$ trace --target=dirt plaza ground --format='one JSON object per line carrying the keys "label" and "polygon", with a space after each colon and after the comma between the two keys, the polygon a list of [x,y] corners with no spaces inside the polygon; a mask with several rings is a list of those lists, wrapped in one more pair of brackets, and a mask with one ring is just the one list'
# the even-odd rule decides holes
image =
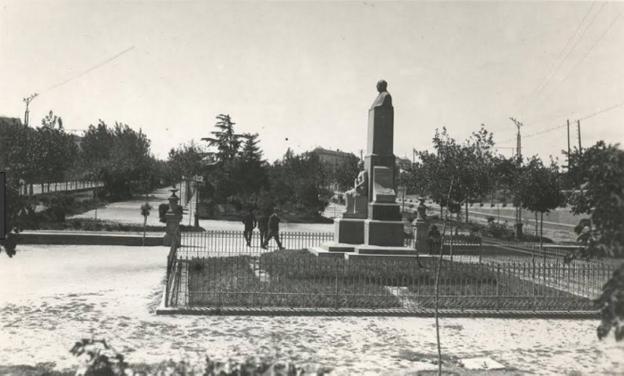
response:
{"label": "dirt plaza ground", "polygon": [[[15,258],[0,260],[0,274],[5,282],[0,285],[0,314],[3,328],[0,332],[0,364],[11,365],[53,362],[58,369],[69,368],[77,364],[68,351],[76,340],[92,336],[106,339],[117,349],[125,353],[130,362],[154,363],[169,359],[198,360],[209,354],[221,359],[238,358],[258,354],[278,359],[291,359],[299,364],[329,366],[338,374],[402,374],[419,370],[435,369],[435,339],[434,320],[430,318],[188,316],[158,316],[153,313],[160,301],[167,249],[163,247],[57,246],[22,246]],[[565,374],[624,374],[624,344],[616,344],[612,338],[601,342],[595,336],[596,321],[588,320],[441,319],[443,354],[458,359],[488,357],[519,373],[560,375]]]}

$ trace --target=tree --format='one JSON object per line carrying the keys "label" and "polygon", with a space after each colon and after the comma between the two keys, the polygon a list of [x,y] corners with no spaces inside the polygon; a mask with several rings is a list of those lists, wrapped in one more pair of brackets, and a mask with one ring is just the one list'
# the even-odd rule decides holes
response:
{"label": "tree", "polygon": [[572,181],[578,182],[579,188],[570,196],[569,203],[574,214],[589,214],[591,218],[593,236],[596,240],[593,252],[613,256],[624,256],[624,151],[620,150],[618,145],[608,145],[600,141],[580,154],[577,150],[573,158],[576,163],[572,164],[569,173],[572,177]]}
{"label": "tree", "polygon": [[[568,179],[576,185],[577,189],[569,198],[573,214],[589,214],[593,225],[592,236],[595,240],[589,250],[592,255],[603,254],[618,257],[624,256],[624,152],[620,149],[618,144],[608,145],[603,141],[598,141],[595,145],[584,151],[576,150],[570,157],[569,175]],[[604,285],[600,297],[594,301],[596,308],[600,309],[601,315],[601,323],[597,329],[597,334],[600,339],[605,338],[614,328],[614,336],[617,341],[624,339],[624,263],[613,274],[609,281]]]}
{"label": "tree", "polygon": [[[425,151],[419,153],[420,163],[415,166],[414,172],[418,172],[419,176],[418,180],[424,181],[421,190],[428,192],[432,199],[444,207],[448,206],[448,202],[466,205],[466,220],[468,220],[467,205],[469,201],[480,199],[492,189],[492,176],[491,171],[494,165],[494,158],[492,150],[494,145],[492,135],[483,126],[477,131],[472,133],[471,137],[463,144],[459,144],[456,140],[452,138],[446,129],[436,130],[433,140],[435,154]],[[453,187],[450,191],[451,181],[454,181]],[[450,192],[447,196],[445,192]]]}
{"label": "tree", "polygon": [[459,176],[462,162],[461,153],[461,146],[450,136],[444,127],[441,132],[437,128],[432,142],[436,153],[431,153],[427,151],[419,152],[419,157],[421,161],[421,171],[426,183],[426,190],[434,201],[440,205],[441,210],[447,206],[449,199],[458,202],[463,201],[460,192],[455,185],[451,191],[451,181]]}
{"label": "tree", "polygon": [[302,218],[317,219],[328,204],[329,193],[326,189],[326,177],[320,161],[317,154],[308,152],[296,156],[289,148],[281,160],[274,163],[269,170],[270,193],[273,198],[273,203]]}
{"label": "tree", "polygon": [[491,172],[492,176],[492,203],[494,200],[494,195],[498,190],[502,190],[505,198],[509,194],[511,194],[512,202],[517,204],[520,202],[518,198],[518,187],[517,182],[520,175],[520,166],[515,157],[507,158],[501,155],[494,158],[493,165]]}
{"label": "tree", "polygon": [[83,137],[81,155],[83,162],[84,169],[88,171],[91,178],[104,181],[104,190],[113,199],[131,197],[133,193],[147,189],[146,182],[154,184],[157,165],[150,153],[150,141],[141,130],[137,132],[125,124],[117,122],[113,127],[109,127],[101,119],[97,126],[91,125]]}
{"label": "tree", "polygon": [[603,290],[599,298],[594,301],[596,308],[600,309],[601,315],[601,322],[597,330],[598,339],[604,339],[613,328],[615,340],[620,342],[624,337],[624,264],[614,271],[613,275],[607,283],[603,286]]}
{"label": "tree", "polygon": [[182,145],[170,150],[168,157],[168,161],[171,177],[173,181],[179,181],[183,175],[188,177],[198,175],[202,172],[202,161],[205,153],[198,145],[191,141],[189,144]]}
{"label": "tree", "polygon": [[234,128],[235,123],[231,120],[230,115],[219,114],[216,118],[218,120],[215,126],[217,130],[210,132],[215,136],[211,137],[202,138],[203,141],[207,141],[210,146],[214,146],[218,149],[216,154],[218,161],[226,161],[234,159],[237,155],[242,142],[242,135],[235,133]]}
{"label": "tree", "polygon": [[480,129],[472,134],[463,146],[461,150],[463,165],[460,171],[458,182],[458,188],[463,191],[465,210],[465,219],[468,223],[468,205],[469,201],[480,200],[489,192],[493,189],[493,177],[491,173],[494,167],[495,159],[493,152],[494,143],[493,140],[493,135],[486,130],[485,125],[482,125]]}
{"label": "tree", "polygon": [[258,134],[246,134],[242,136],[245,140],[237,162],[233,164],[233,179],[236,183],[238,188],[237,190],[243,202],[251,203],[257,201],[257,195],[262,189],[268,187],[268,175],[266,163],[262,157],[262,152],[259,146]]}
{"label": "tree", "polygon": [[345,161],[337,166],[334,172],[335,176],[335,180],[341,190],[348,190],[353,188],[355,179],[360,171],[360,159],[356,156],[352,154],[349,154]]}
{"label": "tree", "polygon": [[42,126],[36,130],[36,134],[29,146],[35,152],[32,158],[37,175],[41,182],[62,181],[70,178],[69,173],[71,169],[75,166],[79,152],[78,147],[75,143],[72,135],[65,133],[62,128],[59,129],[46,126]]}
{"label": "tree", "polygon": [[553,161],[549,167],[544,166],[543,162],[538,157],[534,156],[529,160],[527,165],[523,168],[518,182],[519,192],[519,197],[523,208],[540,213],[540,248],[542,244],[543,232],[543,214],[560,206],[565,201],[560,187],[558,168]]}

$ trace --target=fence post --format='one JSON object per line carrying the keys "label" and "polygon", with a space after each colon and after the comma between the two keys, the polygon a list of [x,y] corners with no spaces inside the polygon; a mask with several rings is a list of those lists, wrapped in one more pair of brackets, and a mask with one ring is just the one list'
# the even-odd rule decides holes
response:
{"label": "fence post", "polygon": [[333,263],[335,264],[335,309],[338,310],[340,305],[339,304],[338,277],[338,262]]}
{"label": "fence post", "polygon": [[500,303],[501,299],[500,294],[500,286],[501,278],[500,271],[501,265],[499,264],[497,264],[497,272],[496,291],[496,307],[498,311],[500,308]]}

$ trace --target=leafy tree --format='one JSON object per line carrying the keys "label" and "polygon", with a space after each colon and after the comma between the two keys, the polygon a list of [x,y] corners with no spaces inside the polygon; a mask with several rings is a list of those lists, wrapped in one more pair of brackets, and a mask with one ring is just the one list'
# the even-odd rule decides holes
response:
{"label": "leafy tree", "polygon": [[597,334],[600,340],[607,336],[612,328],[616,341],[621,341],[624,337],[624,264],[614,271],[613,275],[607,283],[603,286],[603,290],[599,298],[594,301],[596,308],[600,309],[601,315],[601,323],[597,329]]}
{"label": "leafy tree", "polygon": [[241,197],[241,201],[246,202],[256,201],[258,193],[264,188],[268,187],[268,175],[266,163],[262,157],[262,152],[258,144],[259,143],[258,134],[244,134],[245,141],[239,157],[233,167],[233,179],[237,182],[238,192]]}
{"label": "leafy tree", "polygon": [[520,175],[520,166],[517,161],[517,158],[513,157],[509,158],[500,155],[494,158],[493,165],[491,172],[492,176],[492,203],[493,201],[493,196],[498,190],[502,190],[505,198],[507,194],[511,194],[512,202],[519,204],[518,191],[518,187],[517,182]]}
{"label": "leafy tree", "polygon": [[[492,188],[492,176],[491,171],[494,165],[494,158],[492,150],[494,145],[492,135],[482,126],[479,131],[474,132],[464,144],[460,144],[452,138],[446,129],[436,130],[433,140],[435,154],[425,151],[419,153],[420,163],[416,165],[413,171],[418,173],[418,178],[412,178],[422,181],[420,190],[428,192],[432,199],[444,207],[448,206],[449,201],[455,204],[467,203],[472,200],[482,199]],[[451,190],[451,181],[455,182]],[[446,192],[451,192],[447,196]]]}
{"label": "leafy tree", "polygon": [[38,128],[32,142],[29,146],[35,153],[32,159],[37,174],[41,182],[63,181],[70,178],[69,173],[72,168],[76,163],[79,152],[78,147],[75,143],[72,135],[66,133],[61,129],[45,126]]}
{"label": "leafy tree", "polygon": [[[594,228],[591,229],[593,241],[589,250],[593,255],[602,254],[618,257],[624,256],[624,152],[620,149],[618,144],[613,145],[600,141],[586,151],[575,150],[570,157],[570,164],[568,172],[568,178],[578,189],[568,198],[574,214],[589,214]],[[624,338],[624,263],[613,274],[609,281],[604,285],[601,295],[594,302],[601,313],[601,323],[597,329],[597,335],[601,339],[607,336],[613,328],[615,340],[620,341]]]}
{"label": "leafy tree", "polygon": [[527,165],[523,168],[518,182],[519,192],[519,198],[524,208],[535,212],[540,213],[540,247],[542,243],[543,233],[543,214],[560,206],[565,201],[560,187],[558,168],[553,161],[549,167],[544,166],[543,162],[538,158],[534,156],[529,160]]}
{"label": "leafy tree", "polygon": [[216,118],[218,120],[215,126],[217,130],[211,132],[213,137],[202,138],[203,141],[207,141],[210,146],[215,146],[217,150],[216,156],[219,161],[228,161],[234,159],[237,155],[242,142],[242,135],[235,133],[234,128],[235,123],[231,119],[230,115],[219,114]]}
{"label": "leafy tree", "polygon": [[455,188],[450,191],[451,181],[459,176],[459,172],[461,160],[461,146],[450,136],[444,127],[441,132],[436,128],[433,142],[435,153],[424,151],[418,153],[421,161],[419,170],[424,178],[425,188],[431,198],[440,205],[441,210],[447,206],[449,200],[460,201],[458,195],[459,191]]}
{"label": "leafy tree", "polygon": [[494,167],[495,159],[493,152],[494,143],[492,134],[487,131],[483,124],[480,129],[472,134],[463,146],[461,151],[463,164],[461,170],[459,171],[458,188],[463,191],[461,196],[464,197],[466,223],[468,221],[468,205],[469,201],[481,200],[485,195],[493,189],[493,177],[491,173]]}
{"label": "leafy tree", "polygon": [[199,175],[202,170],[202,161],[205,154],[201,147],[192,142],[191,143],[184,145],[178,147],[170,150],[168,157],[168,163],[170,168],[171,178],[175,181],[179,180],[183,176],[190,176]]}
{"label": "leafy tree", "polygon": [[136,132],[125,124],[116,122],[113,127],[108,127],[101,119],[97,126],[91,125],[84,136],[81,156],[85,167],[90,173],[91,177],[104,181],[106,193],[113,198],[127,198],[138,191],[147,189],[146,182],[154,182],[155,166],[154,160],[150,153],[150,141],[142,131]]}
{"label": "leafy tree", "polygon": [[309,152],[296,155],[289,148],[283,158],[272,165],[269,171],[270,191],[274,203],[286,211],[298,216],[311,219],[318,217],[328,204],[329,193],[326,189],[326,179],[322,165],[317,155]]}
{"label": "leafy tree", "polygon": [[350,154],[343,163],[340,163],[333,172],[335,176],[329,179],[336,181],[338,185],[341,190],[348,190],[353,188],[355,179],[360,171],[361,170],[359,166],[360,160],[356,155]]}
{"label": "leafy tree", "polygon": [[577,150],[573,159],[576,161],[569,170],[572,180],[578,182],[579,188],[569,199],[573,214],[589,214],[594,227],[592,231],[596,246],[593,252],[614,256],[624,256],[624,152],[616,145],[608,145],[600,141],[580,154]]}

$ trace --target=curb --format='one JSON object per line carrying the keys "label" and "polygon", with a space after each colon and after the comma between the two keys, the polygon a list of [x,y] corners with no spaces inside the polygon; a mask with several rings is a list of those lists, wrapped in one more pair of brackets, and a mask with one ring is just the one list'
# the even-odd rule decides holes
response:
{"label": "curb", "polygon": [[[162,304],[155,312],[159,315],[217,315],[278,316],[359,316],[382,317],[435,317],[435,312],[431,309],[352,309],[346,308],[342,309],[320,308],[252,307],[166,307]],[[499,318],[522,319],[588,319],[597,320],[600,316],[598,311],[532,311],[510,310],[460,310],[440,309],[438,317],[455,318]]]}

